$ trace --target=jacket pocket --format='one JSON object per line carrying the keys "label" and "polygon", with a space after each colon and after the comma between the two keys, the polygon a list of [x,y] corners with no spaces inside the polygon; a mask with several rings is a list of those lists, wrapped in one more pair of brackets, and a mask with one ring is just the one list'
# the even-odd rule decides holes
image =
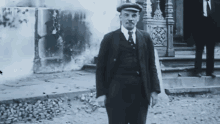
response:
{"label": "jacket pocket", "polygon": [[115,81],[114,78],[111,82],[109,88],[109,92],[108,90],[109,94],[109,97],[113,98],[118,96],[120,93],[119,93],[121,89],[120,86],[121,88],[120,82],[119,81]]}
{"label": "jacket pocket", "polygon": [[109,96],[110,97],[114,97],[115,96],[116,88],[116,84],[114,83],[115,84],[111,83],[109,87],[109,94],[108,92]]}

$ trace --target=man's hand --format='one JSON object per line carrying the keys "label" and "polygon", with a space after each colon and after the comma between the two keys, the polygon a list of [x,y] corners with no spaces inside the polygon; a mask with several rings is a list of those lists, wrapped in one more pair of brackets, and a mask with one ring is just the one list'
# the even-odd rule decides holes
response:
{"label": "man's hand", "polygon": [[152,108],[157,104],[158,100],[158,93],[154,92],[152,92],[151,94],[152,102],[151,108],[152,106]]}
{"label": "man's hand", "polygon": [[105,106],[106,96],[107,95],[102,95],[104,96],[101,96],[97,98],[97,103],[98,101],[99,106]]}

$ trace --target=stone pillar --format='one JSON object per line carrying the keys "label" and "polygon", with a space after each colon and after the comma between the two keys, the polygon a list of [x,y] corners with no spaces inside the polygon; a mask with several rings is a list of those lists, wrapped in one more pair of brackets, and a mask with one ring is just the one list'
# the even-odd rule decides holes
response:
{"label": "stone pillar", "polygon": [[173,27],[174,23],[173,16],[173,5],[172,0],[166,0],[165,9],[166,16],[167,26],[167,31],[168,29],[167,36],[168,41],[167,50],[167,56],[175,56],[175,53],[173,45]]}
{"label": "stone pillar", "polygon": [[148,20],[152,20],[152,8],[151,4],[152,6],[151,0],[146,0],[143,5],[144,16],[143,16],[144,30],[148,32],[149,32],[148,28],[147,25],[148,27],[147,22]]}
{"label": "stone pillar", "polygon": [[151,16],[152,12],[152,4],[151,0],[146,0],[145,4],[146,4],[145,8],[146,12],[146,19],[152,19],[152,14]]}
{"label": "stone pillar", "polygon": [[36,19],[35,24],[35,52],[34,63],[34,67],[33,70],[35,74],[41,66],[41,60],[39,54],[39,42],[40,36],[38,34],[38,8],[36,8],[35,11],[35,21]]}
{"label": "stone pillar", "polygon": [[152,13],[151,0],[146,0],[145,5],[144,3],[145,14],[143,18],[144,26],[144,30],[148,32],[149,34],[150,35],[155,47],[157,50],[159,54],[159,56],[167,56],[166,52],[167,50],[167,26],[166,21],[163,16],[160,7],[160,0],[156,0],[157,8],[154,13],[154,14],[153,18],[151,14]]}

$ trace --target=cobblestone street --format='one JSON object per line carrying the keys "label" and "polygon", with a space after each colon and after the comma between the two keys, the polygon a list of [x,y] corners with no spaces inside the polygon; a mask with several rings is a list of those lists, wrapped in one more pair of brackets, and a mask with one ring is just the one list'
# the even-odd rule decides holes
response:
{"label": "cobblestone street", "polygon": [[[220,122],[220,96],[218,95],[205,94],[203,95],[197,95],[193,97],[185,96],[169,96],[170,100],[169,102],[161,102],[154,107],[149,109],[148,116],[147,124],[219,124]],[[63,105],[66,111],[62,114],[57,116],[51,120],[43,120],[32,122],[27,122],[25,123],[36,124],[106,124],[108,123],[107,116],[105,109],[106,108],[100,108],[102,107],[96,109],[92,112],[90,111],[94,108],[88,106],[88,102],[83,102],[80,100],[75,99],[77,100],[72,100],[68,102],[64,102],[64,104]],[[23,123],[15,123],[18,124],[25,124]]]}

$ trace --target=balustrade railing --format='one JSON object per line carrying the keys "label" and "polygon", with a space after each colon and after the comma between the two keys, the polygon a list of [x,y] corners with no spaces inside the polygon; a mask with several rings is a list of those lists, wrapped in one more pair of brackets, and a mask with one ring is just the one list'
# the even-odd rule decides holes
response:
{"label": "balustrade railing", "polygon": [[[143,8],[144,8],[144,14],[145,12],[143,19],[144,26],[144,30],[148,32],[150,35],[154,43],[155,48],[158,49],[159,56],[174,56],[173,39],[173,27],[174,23],[173,16],[173,7],[172,0],[166,0],[165,9],[165,14],[166,16],[164,18],[160,7],[160,0],[157,0],[153,2],[157,4],[157,7],[155,11],[153,12],[152,9],[152,0],[145,0]],[[154,14],[153,18],[152,16],[152,12],[155,13]]]}

